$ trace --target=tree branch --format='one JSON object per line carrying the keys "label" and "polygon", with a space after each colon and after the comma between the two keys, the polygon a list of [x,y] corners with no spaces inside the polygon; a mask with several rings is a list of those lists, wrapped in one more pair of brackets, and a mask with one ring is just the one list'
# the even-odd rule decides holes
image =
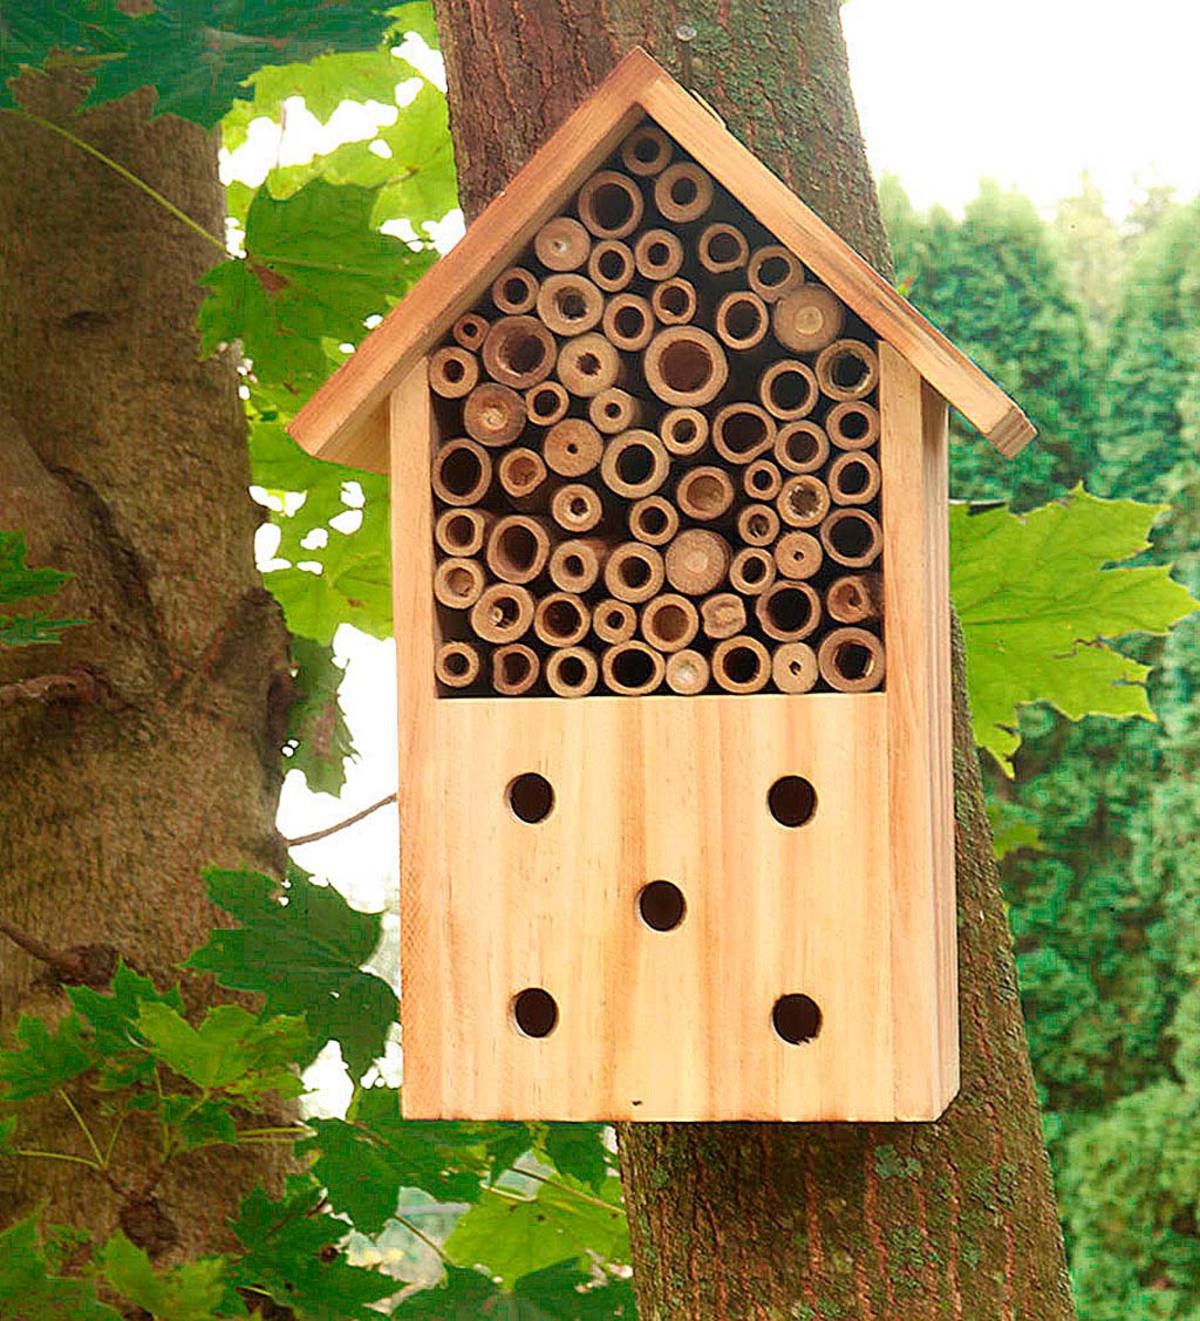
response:
{"label": "tree branch", "polygon": [[20,930],[4,919],[0,919],[0,933],[36,960],[49,968],[57,982],[64,985],[82,985],[98,988],[107,986],[111,981],[117,967],[117,951],[111,946],[99,944],[75,946],[68,949],[56,949],[37,938]]}
{"label": "tree branch", "polygon": [[48,674],[6,684],[0,686],[0,711],[24,702],[47,704],[54,701],[72,701],[89,702],[96,701],[102,694],[102,685],[96,675],[85,669],[80,668],[66,674]]}
{"label": "tree branch", "polygon": [[356,824],[375,812],[397,800],[397,793],[393,792],[377,802],[340,822],[312,833],[291,839],[285,839],[284,843],[288,849],[315,842]]}

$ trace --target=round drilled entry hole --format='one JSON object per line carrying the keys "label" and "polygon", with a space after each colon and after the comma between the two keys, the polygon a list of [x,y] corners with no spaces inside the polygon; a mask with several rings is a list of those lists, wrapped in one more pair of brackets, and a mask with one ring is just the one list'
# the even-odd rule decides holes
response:
{"label": "round drilled entry hole", "polygon": [[786,1042],[793,1045],[800,1045],[814,1040],[821,1031],[823,1016],[817,1003],[809,995],[793,993],[781,996],[776,1002],[772,1011],[772,1025],[777,1035]]}
{"label": "round drilled entry hole", "polygon": [[656,880],[645,885],[638,894],[638,911],[643,922],[653,930],[663,932],[675,929],[682,923],[686,914],[686,901],[680,888],[670,881]]}
{"label": "round drilled entry hole", "polygon": [[768,793],[768,807],[775,820],[786,827],[797,827],[807,824],[816,813],[817,797],[813,785],[805,778],[793,774],[778,778],[772,785]]}
{"label": "round drilled entry hole", "polygon": [[517,1028],[523,1035],[533,1038],[545,1038],[552,1033],[558,1022],[558,1006],[553,996],[542,987],[529,987],[519,992],[512,1000],[512,1017]]}
{"label": "round drilled entry hole", "polygon": [[529,772],[516,777],[508,786],[507,796],[510,807],[516,817],[523,822],[534,824],[545,820],[553,809],[555,800],[553,788],[545,777],[535,772]]}

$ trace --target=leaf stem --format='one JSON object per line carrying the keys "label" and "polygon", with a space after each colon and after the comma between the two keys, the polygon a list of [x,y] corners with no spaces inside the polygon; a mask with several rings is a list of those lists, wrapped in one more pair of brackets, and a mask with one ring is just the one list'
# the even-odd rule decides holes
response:
{"label": "leaf stem", "polygon": [[353,825],[382,808],[396,801],[398,793],[394,792],[384,798],[347,818],[333,825],[309,834],[285,840],[285,846],[289,849],[318,841]]}
{"label": "leaf stem", "polygon": [[394,1217],[397,1222],[415,1237],[436,1253],[444,1263],[448,1263],[449,1259],[443,1248],[434,1240],[422,1230],[401,1214]]}
{"label": "leaf stem", "polygon": [[88,1158],[71,1154],[31,1149],[13,1148],[13,1153],[21,1157],[64,1161],[83,1165],[87,1168],[103,1173],[103,1168]]}
{"label": "leaf stem", "polygon": [[618,1208],[603,1200],[552,1178],[514,1164],[511,1168],[512,1172],[537,1181],[561,1191],[565,1192],[610,1212],[618,1211]]}
{"label": "leaf stem", "polygon": [[98,1163],[97,1168],[102,1169],[106,1168],[106,1161],[89,1127],[84,1120],[78,1109],[65,1090],[60,1088],[58,1094],[64,1102],[81,1130]]}

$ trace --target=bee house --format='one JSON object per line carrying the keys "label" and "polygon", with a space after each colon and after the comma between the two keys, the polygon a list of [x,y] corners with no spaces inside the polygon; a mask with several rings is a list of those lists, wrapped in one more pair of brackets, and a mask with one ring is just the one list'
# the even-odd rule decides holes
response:
{"label": "bee house", "polygon": [[400,743],[403,1107],[408,1117],[663,1120],[932,1120],[958,1090],[947,518],[947,404],[956,407],[1006,456],[1034,435],[1021,411],[653,60],[637,49],[570,118],[293,421],[293,435],[314,455],[391,474]]}

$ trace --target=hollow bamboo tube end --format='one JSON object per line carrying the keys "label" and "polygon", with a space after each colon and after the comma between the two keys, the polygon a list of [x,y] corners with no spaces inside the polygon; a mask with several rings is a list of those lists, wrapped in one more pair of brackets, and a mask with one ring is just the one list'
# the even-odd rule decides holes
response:
{"label": "hollow bamboo tube end", "polygon": [[586,636],[591,624],[590,610],[579,595],[564,591],[556,591],[548,594],[539,600],[534,613],[534,630],[537,637],[548,646],[558,648],[575,646]]}
{"label": "hollow bamboo tube end", "polygon": [[712,659],[713,676],[718,685],[729,692],[743,694],[757,692],[765,688],[771,677],[771,658],[765,646],[751,635],[743,634],[720,641],[714,649]]}
{"label": "hollow bamboo tube end", "polygon": [[805,528],[817,526],[824,520],[830,509],[830,498],[828,488],[820,479],[811,474],[790,476],[784,483],[775,504],[782,521],[790,527]]}
{"label": "hollow bamboo tube end", "polygon": [[546,486],[548,477],[546,465],[541,456],[528,447],[518,447],[504,452],[497,465],[497,475],[501,487],[518,508],[538,506],[543,508],[547,500]]}
{"label": "hollow bamboo tube end", "polygon": [[494,520],[493,514],[474,508],[453,508],[442,511],[435,522],[435,540],[440,549],[450,556],[470,557],[476,555],[483,550],[488,532]]}
{"label": "hollow bamboo tube end", "polygon": [[519,696],[533,688],[539,676],[540,660],[531,647],[520,643],[511,643],[499,647],[492,653],[492,680],[494,689],[503,695]]}
{"label": "hollow bamboo tube end", "polygon": [[489,322],[482,316],[475,313],[468,313],[459,318],[454,324],[452,330],[453,339],[463,348],[475,352],[481,348],[489,328]]}
{"label": "hollow bamboo tube end", "polygon": [[603,516],[603,505],[597,492],[586,484],[570,483],[559,488],[551,499],[551,514],[555,522],[566,531],[576,534],[581,534],[591,531],[600,523]]}
{"label": "hollow bamboo tube end", "polygon": [[618,349],[601,334],[592,332],[576,336],[565,343],[559,352],[557,366],[559,380],[573,394],[582,398],[590,398],[618,383],[622,366]]}
{"label": "hollow bamboo tube end", "polygon": [[751,289],[767,303],[775,303],[795,291],[804,283],[805,273],[802,265],[792,252],[781,245],[771,244],[755,250],[748,260],[747,281]]}
{"label": "hollow bamboo tube end", "polygon": [[472,630],[485,641],[503,644],[517,641],[528,631],[532,624],[534,609],[533,599],[529,591],[522,586],[506,583],[496,583],[487,587],[471,610],[470,623]]}
{"label": "hollow bamboo tube end", "polygon": [[600,601],[596,606],[593,613],[593,630],[601,641],[614,645],[629,640],[636,632],[637,616],[633,606],[626,602],[609,597]]}
{"label": "hollow bamboo tube end", "polygon": [[603,333],[620,350],[630,352],[640,351],[648,345],[655,331],[655,320],[651,303],[640,295],[623,291],[611,297],[603,311]]}
{"label": "hollow bamboo tube end", "polygon": [[766,304],[753,292],[740,290],[728,293],[719,302],[715,316],[715,326],[719,339],[732,350],[744,351],[754,348],[764,340],[770,327],[771,319]]}
{"label": "hollow bamboo tube end", "polygon": [[607,487],[618,496],[634,500],[656,492],[666,479],[670,468],[670,461],[662,442],[655,433],[641,429],[633,429],[616,436],[604,447],[600,465],[601,477]]}
{"label": "hollow bamboo tube end", "polygon": [[668,453],[680,457],[690,457],[700,452],[708,442],[709,424],[707,417],[698,409],[687,407],[676,407],[665,412],[659,422],[659,434]]}
{"label": "hollow bamboo tube end", "polygon": [[718,640],[727,639],[739,634],[745,627],[747,618],[745,605],[740,597],[730,592],[723,592],[706,597],[701,603],[700,616],[705,634],[710,638]]}
{"label": "hollow bamboo tube end", "polygon": [[711,274],[724,274],[737,270],[746,265],[749,255],[749,246],[742,230],[733,225],[719,222],[707,226],[702,232],[697,243],[697,255],[701,266]]}
{"label": "hollow bamboo tube end", "polygon": [[776,424],[764,408],[752,403],[736,402],[719,409],[712,423],[712,444],[717,453],[728,462],[737,465],[748,464],[771,448],[776,436]]}
{"label": "hollow bamboo tube end", "polygon": [[547,686],[558,696],[566,698],[578,698],[586,696],[594,690],[599,680],[599,665],[592,653],[582,646],[569,646],[552,651],[546,660],[545,671]]}
{"label": "hollow bamboo tube end", "polygon": [[644,354],[643,363],[646,382],[657,396],[668,404],[698,407],[712,401],[727,382],[729,370],[725,352],[714,337],[699,327],[684,325],[671,327],[659,332],[651,341]]}
{"label": "hollow bamboo tube end", "polygon": [[755,613],[762,631],[773,640],[786,642],[803,640],[817,629],[821,620],[821,601],[815,590],[806,582],[778,580],[758,597],[755,603]]}
{"label": "hollow bamboo tube end", "polygon": [[604,566],[604,580],[607,590],[613,597],[631,604],[640,604],[657,594],[662,588],[665,574],[663,556],[655,549],[639,542],[624,542],[613,549]]}
{"label": "hollow bamboo tube end", "polygon": [[792,421],[808,416],[818,401],[820,392],[814,371],[805,363],[797,359],[782,359],[770,364],[759,378],[758,393],[764,407],[774,416],[782,421]]}
{"label": "hollow bamboo tube end", "polygon": [[642,641],[630,640],[609,647],[602,653],[601,668],[605,684],[615,694],[627,696],[641,696],[652,692],[662,685],[665,674],[665,662],[663,656]]}
{"label": "hollow bamboo tube end", "polygon": [[570,401],[567,391],[558,381],[546,380],[526,391],[524,399],[528,420],[537,426],[548,427],[563,419],[568,412]]}
{"label": "hollow bamboo tube end", "polygon": [[463,425],[470,437],[485,446],[498,447],[508,445],[518,437],[524,429],[527,414],[526,401],[511,387],[492,381],[485,381],[474,388],[467,397],[463,406]]}
{"label": "hollow bamboo tube end", "polygon": [[867,568],[878,558],[882,547],[882,532],[878,521],[866,510],[855,508],[840,508],[832,513],[820,527],[820,537],[826,552],[834,562],[849,568]]}
{"label": "hollow bamboo tube end", "polygon": [[877,384],[879,373],[878,357],[869,345],[855,339],[839,339],[825,347],[816,358],[815,375],[822,391],[830,398],[839,401],[859,400],[868,396]]}
{"label": "hollow bamboo tube end", "polygon": [[666,682],[671,691],[681,695],[695,695],[703,692],[708,685],[710,677],[710,666],[706,657],[694,649],[686,648],[669,656],[666,663]]}
{"label": "hollow bamboo tube end", "polygon": [[832,499],[838,505],[859,505],[869,503],[878,494],[881,484],[881,473],[877,462],[868,454],[861,452],[847,452],[839,455],[830,466],[827,479]]}
{"label": "hollow bamboo tube end", "polygon": [[590,590],[598,580],[609,551],[608,544],[598,538],[573,538],[561,542],[553,549],[549,562],[548,571],[552,582],[562,591],[579,594]]}
{"label": "hollow bamboo tube end", "polygon": [[811,646],[803,642],[781,643],[774,649],[772,655],[772,677],[776,687],[783,693],[805,693],[811,691],[819,676],[819,668],[816,654]]}
{"label": "hollow bamboo tube end", "polygon": [[540,283],[530,271],[521,267],[510,267],[501,273],[491,285],[492,300],[498,311],[505,316],[518,315],[532,311],[536,302]]}
{"label": "hollow bamboo tube end", "polygon": [[809,353],[821,350],[837,339],[845,323],[845,310],[839,299],[826,287],[816,284],[802,284],[774,303],[772,321],[775,336],[784,347],[794,352]]}
{"label": "hollow bamboo tube end", "polygon": [[776,561],[767,549],[760,547],[744,547],[735,554],[730,567],[730,584],[736,591],[748,596],[755,596],[767,589],[775,579],[777,571]]}
{"label": "hollow bamboo tube end", "polygon": [[854,574],[841,577],[832,582],[826,592],[826,611],[830,618],[839,624],[857,624],[881,616],[883,607],[882,578],[877,574]]}
{"label": "hollow bamboo tube end", "polygon": [[689,529],[679,534],[668,546],[665,558],[667,579],[676,590],[687,595],[702,596],[714,591],[725,581],[733,554],[728,543],[721,535],[705,529]]}
{"label": "hollow bamboo tube end", "polygon": [[819,539],[808,532],[791,531],[780,537],[774,547],[774,559],[781,577],[793,580],[806,580],[814,576],[822,566],[824,555]]}
{"label": "hollow bamboo tube end", "polygon": [[775,499],[782,487],[783,478],[776,464],[768,459],[760,458],[747,465],[743,475],[743,488],[747,496],[754,501],[767,501]]}
{"label": "hollow bamboo tube end", "polygon": [[731,479],[724,469],[714,466],[699,466],[685,471],[677,482],[675,496],[680,510],[689,518],[702,522],[712,521],[724,515],[732,506],[735,494]]}
{"label": "hollow bamboo tube end", "polygon": [[642,415],[642,401],[619,387],[613,387],[593,397],[589,404],[589,417],[593,425],[602,433],[612,435],[636,428],[640,423]]}
{"label": "hollow bamboo tube end", "polygon": [[590,422],[579,418],[567,417],[556,423],[548,430],[543,441],[543,456],[548,467],[560,476],[571,478],[582,476],[594,470],[601,459],[605,447],[599,432]]}
{"label": "hollow bamboo tube end", "polygon": [[432,484],[436,496],[448,505],[465,506],[477,504],[490,488],[492,477],[492,462],[486,451],[474,441],[459,437],[448,442],[439,449],[433,459]]}
{"label": "hollow bamboo tube end", "polygon": [[641,614],[641,631],[646,641],[659,651],[668,654],[683,649],[694,639],[699,627],[699,616],[695,605],[683,595],[667,593],[654,597],[643,606]]}
{"label": "hollow bamboo tube end", "polygon": [[677,533],[679,526],[679,511],[663,496],[651,495],[636,502],[629,510],[628,524],[631,535],[636,539],[649,545],[660,547],[668,543]]}
{"label": "hollow bamboo tube end", "polygon": [[669,163],[673,154],[673,147],[668,137],[657,125],[646,123],[634,129],[621,145],[621,161],[631,174],[643,177],[651,177],[661,172]]}
{"label": "hollow bamboo tube end", "polygon": [[755,503],[743,507],[738,514],[736,523],[738,535],[743,542],[752,547],[766,547],[776,540],[780,529],[780,521],[777,511],[767,504]]}
{"label": "hollow bamboo tube end", "polygon": [[428,366],[428,379],[431,390],[441,397],[453,400],[468,395],[475,387],[479,378],[479,363],[474,353],[456,344],[438,349],[430,356]]}
{"label": "hollow bamboo tube end", "polygon": [[576,219],[566,216],[559,216],[548,221],[538,232],[534,240],[535,254],[542,265],[552,272],[565,272],[576,271],[586,264],[592,250],[592,239],[586,228]]}
{"label": "hollow bamboo tube end", "polygon": [[486,585],[486,575],[481,565],[476,560],[454,556],[440,562],[435,569],[434,582],[434,594],[437,601],[448,608],[462,610],[469,609],[480,597]]}
{"label": "hollow bamboo tube end", "polygon": [[479,649],[468,641],[451,641],[440,645],[435,660],[435,676],[442,684],[456,689],[469,687],[479,679],[482,665]]}
{"label": "hollow bamboo tube end", "polygon": [[713,201],[714,189],[712,179],[701,167],[690,162],[678,162],[667,167],[655,180],[654,196],[656,208],[665,219],[678,224],[696,221],[708,211]]}
{"label": "hollow bamboo tube end", "polygon": [[830,441],[842,451],[856,451],[868,448],[877,442],[880,432],[880,417],[877,409],[866,401],[857,400],[840,402],[829,409],[824,421]]}
{"label": "hollow bamboo tube end", "polygon": [[632,233],[637,227],[642,217],[644,206],[641,190],[633,179],[617,171],[602,170],[590,178],[580,190],[577,200],[577,209],[580,220],[592,234],[601,239],[621,239]]}
{"label": "hollow bamboo tube end", "polygon": [[816,422],[804,420],[785,423],[778,430],[773,447],[775,459],[781,468],[793,474],[805,474],[817,472],[826,461],[829,451],[829,441],[825,431]]}
{"label": "hollow bamboo tube end", "polygon": [[509,584],[525,584],[537,578],[546,566],[550,551],[550,535],[543,521],[532,516],[521,514],[512,514],[499,519],[492,530],[487,543],[486,560],[488,567],[496,577]]}
{"label": "hollow bamboo tube end", "polygon": [[669,279],[678,273],[684,261],[683,245],[679,238],[669,230],[656,228],[647,230],[639,236],[634,245],[635,266],[639,274],[648,280],[655,282]]}
{"label": "hollow bamboo tube end", "polygon": [[818,652],[818,663],[821,676],[835,690],[843,692],[864,692],[876,689],[883,680],[885,669],[885,657],[883,645],[879,638],[869,631],[854,627],[843,627],[832,631],[822,640]]}
{"label": "hollow bamboo tube end", "polygon": [[692,321],[698,310],[698,299],[695,287],[690,280],[677,276],[656,284],[650,294],[651,304],[655,315],[660,323],[665,326],[683,325]]}
{"label": "hollow bamboo tube end", "polygon": [[635,269],[633,254],[629,246],[619,240],[603,240],[593,246],[588,262],[588,274],[595,284],[606,293],[616,293],[626,288],[633,278]]}
{"label": "hollow bamboo tube end", "polygon": [[543,281],[537,296],[537,312],[543,323],[555,334],[566,337],[574,336],[591,330],[600,323],[605,306],[603,293],[588,277],[576,272],[552,274]]}
{"label": "hollow bamboo tube end", "polygon": [[518,315],[502,318],[491,325],[482,352],[483,365],[493,379],[516,390],[525,390],[540,383],[554,370],[557,353],[557,345],[550,331],[534,317]]}

